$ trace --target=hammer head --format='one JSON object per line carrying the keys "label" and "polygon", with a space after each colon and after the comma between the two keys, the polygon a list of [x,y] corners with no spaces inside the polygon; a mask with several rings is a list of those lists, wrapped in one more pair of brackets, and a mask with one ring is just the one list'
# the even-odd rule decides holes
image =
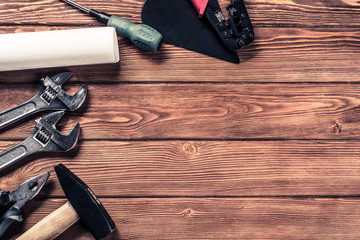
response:
{"label": "hammer head", "polygon": [[67,168],[63,164],[59,164],[54,167],[58,178],[64,192],[72,206],[76,211],[83,222],[94,236],[97,240],[103,238],[112,232],[116,228],[115,224],[101,203],[96,197],[89,187],[81,180]]}

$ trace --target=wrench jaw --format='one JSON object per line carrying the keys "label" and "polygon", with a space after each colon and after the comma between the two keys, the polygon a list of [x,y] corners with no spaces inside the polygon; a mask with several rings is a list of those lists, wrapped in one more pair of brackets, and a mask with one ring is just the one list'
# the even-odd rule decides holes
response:
{"label": "wrench jaw", "polygon": [[55,131],[56,129],[56,125],[57,123],[65,113],[64,111],[56,111],[58,112],[54,112],[36,121],[41,125],[46,125],[44,126],[50,125]]}
{"label": "wrench jaw", "polygon": [[84,102],[86,98],[87,92],[87,88],[85,84],[81,86],[81,88],[72,96],[70,96],[66,94],[60,97],[59,95],[59,99],[67,106],[68,110],[73,111],[79,108]]}
{"label": "wrench jaw", "polygon": [[36,141],[42,145],[42,151],[67,151],[72,149],[76,144],[78,140],[80,133],[80,124],[78,123],[75,125],[69,134],[65,135],[56,129],[56,124],[59,120],[64,114],[63,110],[58,112],[55,112],[50,114],[43,118],[36,120],[37,124],[33,132],[33,137]]}
{"label": "wrench jaw", "polygon": [[70,72],[64,72],[51,77],[46,77],[42,79],[42,86],[40,90],[36,96],[37,102],[41,102],[40,104],[45,108],[49,110],[58,110],[71,111],[75,110],[81,106],[85,100],[87,92],[87,88],[84,84],[77,92],[77,93],[72,96],[68,95],[61,87],[64,82],[71,77],[72,73]]}
{"label": "wrench jaw", "polygon": [[77,123],[68,135],[63,135],[59,136],[59,141],[56,142],[62,142],[62,147],[64,151],[68,151],[74,148],[78,141],[80,133],[80,125],[81,124]]}
{"label": "wrench jaw", "polygon": [[38,111],[47,110],[65,110],[63,111],[69,110],[67,106],[61,101],[58,99],[57,95],[58,95],[56,91],[50,87],[47,86],[43,84],[38,92],[29,102],[33,102],[38,110]]}
{"label": "wrench jaw", "polygon": [[64,72],[53,76],[52,78],[51,76],[51,80],[57,84],[57,85],[61,87],[63,84],[64,83],[72,76],[72,72]]}

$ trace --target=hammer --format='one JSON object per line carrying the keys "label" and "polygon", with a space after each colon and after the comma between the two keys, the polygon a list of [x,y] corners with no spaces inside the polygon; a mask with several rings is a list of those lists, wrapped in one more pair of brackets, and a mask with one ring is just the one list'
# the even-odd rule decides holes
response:
{"label": "hammer", "polygon": [[68,199],[68,202],[44,218],[39,222],[19,237],[17,240],[37,240],[54,239],[69,228],[71,226],[80,219],[85,224],[96,239],[101,239],[111,233],[115,228],[115,224],[103,206],[88,186],[67,168],[62,163],[54,167],[58,178],[64,192]]}

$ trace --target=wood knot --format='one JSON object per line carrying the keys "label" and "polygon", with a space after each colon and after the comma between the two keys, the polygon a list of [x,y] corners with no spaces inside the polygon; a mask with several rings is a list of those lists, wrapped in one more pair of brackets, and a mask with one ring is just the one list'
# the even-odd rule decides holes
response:
{"label": "wood knot", "polygon": [[193,212],[191,209],[187,209],[186,212],[187,215],[190,216],[194,213]]}
{"label": "wood knot", "polygon": [[184,216],[187,217],[188,217],[192,216],[194,213],[195,212],[191,209],[189,208],[184,210],[180,213]]}
{"label": "wood knot", "polygon": [[196,146],[190,143],[184,143],[182,148],[184,152],[188,155],[195,155],[197,154],[197,150]]}
{"label": "wood knot", "polygon": [[337,122],[336,122],[333,128],[333,132],[337,134],[340,134],[342,129],[341,130],[341,125]]}

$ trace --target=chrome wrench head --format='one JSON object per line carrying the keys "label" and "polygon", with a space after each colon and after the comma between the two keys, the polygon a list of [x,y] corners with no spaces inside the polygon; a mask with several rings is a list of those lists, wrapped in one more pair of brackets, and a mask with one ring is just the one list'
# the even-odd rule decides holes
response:
{"label": "chrome wrench head", "polygon": [[81,106],[85,100],[87,93],[87,89],[86,85],[82,85],[82,87],[72,96],[68,95],[61,87],[64,82],[65,82],[71,77],[72,73],[70,72],[64,72],[51,77],[46,77],[41,80],[43,85],[37,95],[47,104],[47,108],[53,110],[63,110],[67,111],[67,110],[71,111],[75,110]]}
{"label": "chrome wrench head", "polygon": [[64,82],[69,79],[72,74],[71,72],[65,72],[56,75],[52,77],[46,77],[41,80],[43,84],[37,94],[31,99],[26,102],[7,110],[0,113],[0,129],[12,124],[19,120],[31,115],[37,112],[48,110],[53,110],[72,111],[80,107],[83,103],[86,97],[87,89],[84,84],[73,96],[68,95],[61,87]]}
{"label": "chrome wrench head", "polygon": [[65,111],[59,111],[50,114],[41,119],[36,120],[36,125],[29,137],[24,140],[24,141],[0,154],[0,171],[30,155],[39,152],[62,152],[67,151],[73,148],[76,144],[79,137],[80,131],[80,127],[78,123],[74,126],[70,133],[66,135],[62,133],[56,129],[56,124],[63,115]]}
{"label": "chrome wrench head", "polygon": [[64,114],[64,111],[59,111],[50,114],[41,119],[36,120],[37,124],[34,131],[33,130],[33,135],[34,139],[38,141],[43,147],[42,151],[67,151],[71,149],[76,145],[80,132],[80,127],[79,122],[75,125],[69,134],[65,135],[56,129],[56,124],[59,120]]}

